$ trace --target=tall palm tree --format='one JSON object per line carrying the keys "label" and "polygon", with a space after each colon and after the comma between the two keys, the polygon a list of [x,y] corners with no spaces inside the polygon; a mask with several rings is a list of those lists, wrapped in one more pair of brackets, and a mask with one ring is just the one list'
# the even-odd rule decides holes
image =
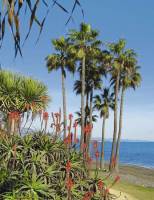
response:
{"label": "tall palm tree", "polygon": [[116,152],[115,156],[116,160],[116,171],[120,170],[119,169],[119,155],[120,145],[122,129],[123,114],[124,100],[125,91],[129,88],[133,88],[134,90],[140,85],[141,81],[141,76],[138,70],[139,70],[139,67],[136,66],[137,62],[136,57],[136,55],[133,50],[128,50],[124,53],[126,54],[126,59],[124,64],[124,68],[121,74],[120,79],[121,94],[120,103],[120,108],[119,125],[119,129],[117,141],[116,148]]}
{"label": "tall palm tree", "polygon": [[[115,78],[116,76],[116,79],[114,87],[114,92],[115,96],[114,101],[114,127],[113,136],[112,147],[111,151],[110,162],[109,169],[112,170],[113,162],[115,155],[116,143],[117,135],[117,131],[118,113],[118,102],[119,86],[119,82],[121,71],[123,67],[124,61],[124,51],[126,43],[125,40],[122,39],[117,42],[119,43],[113,43],[109,45],[109,49],[112,56],[113,56],[111,68],[110,73],[111,71],[111,76]],[[112,78],[111,79],[112,81]]]}
{"label": "tall palm tree", "polygon": [[[93,64],[93,60],[91,61],[89,57],[88,60],[86,62],[85,84],[85,88],[86,102],[85,109],[87,106],[91,114],[91,112],[93,105],[92,106],[93,94],[94,90],[100,90],[102,86],[102,81],[101,76],[99,72],[100,72],[99,67]],[[80,94],[81,94],[82,84],[81,80],[76,80],[74,84],[74,90],[78,96],[79,93]],[[79,71],[81,75],[81,67],[79,67],[78,71]],[[85,114],[85,122],[87,116]],[[85,124],[86,126],[86,123]]]}
{"label": "tall palm tree", "polygon": [[[91,125],[91,127],[93,127],[93,122],[95,122],[95,120],[93,120],[93,95],[95,90],[100,90],[102,85],[102,82],[101,75],[99,72],[99,68],[98,66],[94,64],[94,60],[90,60],[93,58],[88,57],[88,59],[86,62],[86,68],[85,85],[86,102],[85,111],[85,121],[84,125],[88,124],[87,123]],[[76,92],[76,94],[81,94],[81,86],[82,84],[80,80],[77,80],[74,85],[74,89]],[[87,152],[89,151],[90,143],[90,139],[92,134],[92,130],[91,128],[91,133],[89,133],[89,134],[86,138],[87,141],[86,142],[84,137],[84,142],[87,143]],[[79,70],[81,74],[81,69],[79,66]]]}
{"label": "tall palm tree", "polygon": [[100,117],[103,118],[102,129],[102,139],[101,148],[101,152],[100,167],[101,169],[104,168],[104,150],[105,134],[105,129],[106,119],[108,119],[109,115],[109,108],[112,108],[113,110],[113,96],[114,95],[110,94],[110,90],[107,88],[105,88],[102,92],[102,94],[98,95],[97,95],[93,98],[95,99],[94,102],[94,108],[98,110],[100,113]]}
{"label": "tall palm tree", "polygon": [[85,104],[84,100],[85,92],[85,81],[86,65],[86,61],[88,53],[91,48],[92,43],[96,41],[98,34],[98,32],[94,30],[92,30],[90,25],[89,24],[81,23],[79,31],[74,30],[70,30],[70,31],[69,35],[71,40],[74,44],[74,50],[75,48],[77,52],[77,56],[80,61],[82,67],[81,71],[81,75],[80,79],[82,83],[81,90],[81,135],[80,146],[81,148],[84,140],[84,131],[85,113]]}
{"label": "tall palm tree", "polygon": [[74,60],[70,52],[70,46],[69,39],[64,39],[66,38],[62,37],[61,38],[53,40],[52,43],[57,53],[54,53],[46,57],[46,64],[49,72],[51,72],[54,70],[61,70],[61,80],[62,88],[63,106],[63,112],[64,130],[64,138],[66,137],[67,127],[67,120],[66,103],[66,91],[65,84],[66,74],[66,70],[68,70],[70,72],[74,72],[75,69]]}

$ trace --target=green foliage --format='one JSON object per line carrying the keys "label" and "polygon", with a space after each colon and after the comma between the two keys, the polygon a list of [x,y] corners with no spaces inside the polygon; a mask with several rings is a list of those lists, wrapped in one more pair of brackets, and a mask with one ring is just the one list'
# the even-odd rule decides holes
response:
{"label": "green foliage", "polygon": [[66,77],[66,70],[68,70],[70,72],[74,73],[75,69],[74,54],[72,51],[71,43],[70,42],[68,38],[60,37],[61,38],[52,40],[52,42],[53,46],[56,51],[56,53],[51,54],[46,57],[46,65],[48,69],[49,72],[52,72],[50,71],[61,69],[65,77]]}
{"label": "green foliage", "polygon": [[112,108],[113,110],[114,105],[113,94],[110,94],[110,92],[109,88],[104,88],[102,92],[102,94],[98,95],[97,94],[94,98],[94,108],[100,112],[100,117],[103,118],[101,117],[108,118],[109,116],[109,108]]}
{"label": "green foliage", "polygon": [[17,111],[21,113],[30,110],[34,112],[36,112],[40,110],[41,109],[45,109],[49,100],[49,98],[47,94],[47,88],[44,84],[39,81],[16,74],[13,73],[8,71],[1,70],[0,73],[0,111],[4,112],[7,114],[9,112]]}
{"label": "green foliage", "polygon": [[[23,24],[23,14],[28,18],[27,31],[28,29],[24,42],[25,42],[29,36],[32,28],[34,24],[38,27],[39,31],[37,41],[38,41],[42,32],[45,22],[47,18],[48,14],[52,7],[56,6],[59,8],[68,15],[68,19],[67,24],[71,19],[76,7],[80,7],[83,15],[83,10],[81,6],[80,0],[73,0],[72,8],[70,12],[65,6],[64,1],[63,3],[59,3],[59,1],[55,0],[49,1],[51,0],[35,0],[37,1],[29,0],[1,0],[0,5],[0,48],[2,47],[2,43],[4,39],[6,32],[8,26],[11,30],[12,36],[13,36],[15,52],[15,56],[16,56],[18,52],[19,52],[22,57],[21,44],[21,31]],[[40,12],[40,15],[37,13]]]}
{"label": "green foliage", "polygon": [[[20,200],[24,199],[31,200],[55,199],[57,200],[68,199],[68,191],[66,182],[67,178],[66,162],[69,160],[71,164],[70,173],[70,177],[73,181],[73,185],[71,189],[71,199],[77,200],[82,198],[87,191],[95,192],[92,199],[99,199],[99,191],[97,194],[97,187],[98,178],[92,179],[88,178],[87,170],[83,162],[83,159],[81,154],[77,152],[74,148],[68,149],[63,142],[59,139],[55,140],[55,138],[49,135],[44,135],[41,133],[36,133],[32,135],[30,134],[23,137],[11,136],[1,136],[0,143],[0,198],[3,200],[12,200],[16,199]],[[106,187],[104,182],[104,192]]]}

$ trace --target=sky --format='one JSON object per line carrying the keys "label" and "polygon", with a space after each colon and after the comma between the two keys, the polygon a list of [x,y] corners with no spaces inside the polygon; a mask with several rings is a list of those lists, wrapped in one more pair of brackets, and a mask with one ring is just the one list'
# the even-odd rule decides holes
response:
{"label": "sky", "polygon": [[[65,24],[68,18],[67,14],[61,11],[58,7],[54,7],[50,12],[40,39],[37,45],[35,43],[38,33],[38,28],[34,25],[31,34],[23,48],[23,59],[19,55],[15,60],[11,33],[9,29],[7,29],[3,47],[0,51],[0,61],[2,68],[21,73],[43,81],[48,86],[49,92],[52,98],[52,101],[48,109],[49,112],[56,111],[62,106],[61,83],[60,72],[48,73],[45,63],[45,57],[54,52],[50,41],[63,35],[67,36],[68,30],[73,28],[78,29],[79,25],[82,21],[91,24],[92,28],[96,29],[100,31],[100,38],[104,43],[111,42],[116,42],[118,39],[123,38],[127,40],[127,47],[135,50],[138,55],[139,66],[141,66],[142,84],[136,91],[130,90],[126,92],[124,107],[124,124],[122,134],[122,139],[141,140],[145,140],[154,141],[154,58],[153,60],[154,53],[154,0],[97,0],[81,0],[85,15],[84,20],[79,7],[74,14],[74,22],[70,22],[66,27]],[[73,113],[79,110],[80,104],[80,97],[75,95],[73,92],[73,83],[77,76],[67,75],[66,85],[67,89],[67,97],[68,113]],[[113,113],[111,113],[110,117],[107,121],[106,138],[112,138],[113,130]],[[102,121],[100,118],[94,127],[93,134],[94,137],[101,137],[101,131]],[[27,34],[27,18],[23,16],[24,24],[21,29],[23,36]],[[67,9],[71,9],[71,1],[68,1],[64,4]],[[42,6],[39,12],[39,17],[45,13]]]}

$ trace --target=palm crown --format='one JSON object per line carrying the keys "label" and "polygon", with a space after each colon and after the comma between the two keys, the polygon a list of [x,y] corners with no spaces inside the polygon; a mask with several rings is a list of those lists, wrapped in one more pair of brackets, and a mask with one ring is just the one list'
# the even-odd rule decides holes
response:
{"label": "palm crown", "polygon": [[102,92],[102,94],[98,95],[97,94],[94,98],[94,104],[95,110],[96,108],[99,112],[100,110],[100,115],[101,119],[103,117],[108,118],[109,116],[109,108],[112,108],[113,110],[113,104],[114,106],[113,99],[113,94],[110,94],[110,92],[109,88],[105,88]]}
{"label": "palm crown", "polygon": [[51,72],[53,70],[57,70],[61,68],[65,76],[66,76],[66,72],[65,69],[67,69],[69,71],[74,72],[75,70],[74,60],[72,56],[74,55],[71,53],[70,42],[69,44],[69,39],[64,39],[66,38],[62,37],[61,38],[53,40],[52,43],[54,47],[57,52],[58,53],[54,53],[46,57],[47,67],[49,72]]}

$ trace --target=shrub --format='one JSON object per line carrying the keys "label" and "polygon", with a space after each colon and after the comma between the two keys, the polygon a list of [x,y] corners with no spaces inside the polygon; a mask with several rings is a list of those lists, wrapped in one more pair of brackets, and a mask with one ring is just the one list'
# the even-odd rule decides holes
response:
{"label": "shrub", "polygon": [[48,135],[42,134],[41,132],[39,133],[29,134],[23,137],[15,136],[9,136],[1,137],[0,144],[0,195],[2,200],[44,200],[53,199],[60,200],[65,199],[72,200],[81,199],[85,200],[90,199],[108,199],[104,196],[109,196],[107,188],[104,182],[96,177],[97,178],[91,179],[88,176],[88,170],[85,166],[82,155],[74,148],[68,149],[66,144],[62,140],[58,138],[55,141],[55,137]]}

